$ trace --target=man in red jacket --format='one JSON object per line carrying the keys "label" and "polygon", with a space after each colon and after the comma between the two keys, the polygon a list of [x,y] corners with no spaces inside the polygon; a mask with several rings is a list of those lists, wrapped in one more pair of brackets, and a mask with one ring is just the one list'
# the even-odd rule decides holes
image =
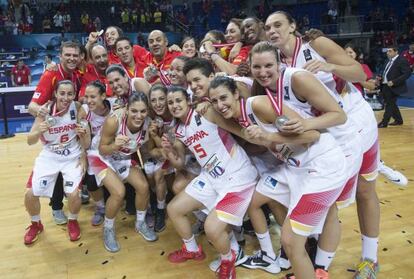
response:
{"label": "man in red jacket", "polygon": [[12,79],[12,84],[14,87],[19,86],[29,86],[31,82],[31,73],[30,68],[26,65],[24,63],[23,59],[19,59],[17,63],[12,69],[11,73]]}

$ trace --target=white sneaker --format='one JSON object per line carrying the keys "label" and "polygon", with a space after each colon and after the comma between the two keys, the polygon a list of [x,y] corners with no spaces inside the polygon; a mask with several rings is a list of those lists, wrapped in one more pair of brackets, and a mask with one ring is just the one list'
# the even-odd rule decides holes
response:
{"label": "white sneaker", "polygon": [[407,186],[408,182],[408,180],[402,173],[391,168],[385,165],[383,161],[381,161],[379,167],[379,172],[382,174],[389,180],[395,184],[399,186]]}

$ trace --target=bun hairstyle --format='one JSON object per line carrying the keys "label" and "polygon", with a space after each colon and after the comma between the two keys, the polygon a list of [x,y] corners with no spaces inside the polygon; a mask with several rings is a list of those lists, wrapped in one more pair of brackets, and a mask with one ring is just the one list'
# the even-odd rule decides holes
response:
{"label": "bun hairstyle", "polygon": [[73,90],[74,89],[74,85],[72,81],[68,80],[60,80],[62,81],[58,81],[56,85],[56,91],[58,90],[61,85],[68,85],[72,86]]}
{"label": "bun hairstyle", "polygon": [[279,65],[280,61],[280,57],[279,53],[278,48],[269,42],[267,41],[262,41],[257,43],[256,43],[250,51],[249,54],[249,60],[251,63],[253,54],[268,52],[274,53],[276,60]]}

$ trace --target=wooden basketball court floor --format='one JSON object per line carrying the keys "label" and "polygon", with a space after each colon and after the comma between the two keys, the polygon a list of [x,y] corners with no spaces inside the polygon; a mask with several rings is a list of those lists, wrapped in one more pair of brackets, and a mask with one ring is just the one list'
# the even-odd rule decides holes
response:
{"label": "wooden basketball court floor", "polygon": [[[23,244],[23,236],[29,221],[23,202],[26,181],[33,165],[34,160],[40,149],[40,144],[31,147],[27,146],[25,134],[18,134],[16,137],[0,141],[0,185],[1,189],[0,206],[0,278],[165,278],[214,278],[214,273],[209,270],[208,263],[217,256],[213,249],[207,242],[204,235],[199,238],[207,254],[207,259],[202,262],[189,262],[181,264],[170,264],[167,259],[167,254],[181,245],[180,240],[169,221],[165,231],[159,234],[159,241],[152,243],[146,242],[134,230],[134,216],[127,216],[123,211],[118,214],[116,222],[117,235],[121,245],[121,251],[113,254],[106,251],[102,243],[102,227],[92,227],[89,222],[94,210],[91,204],[83,206],[80,215],[82,238],[76,242],[69,242],[65,226],[58,226],[53,223],[47,199],[41,199],[42,209],[41,214],[45,229],[34,246],[28,247]],[[388,165],[402,171],[409,179],[409,186],[401,189],[380,176],[376,185],[381,204],[381,229],[379,255],[381,270],[378,278],[414,278],[414,187],[413,183],[414,175],[414,109],[403,109],[404,125],[380,130],[380,138],[382,158]],[[342,240],[335,259],[330,269],[330,278],[351,278],[360,256],[360,236],[355,205],[340,211],[343,232]],[[282,278],[282,273],[275,276],[259,270],[254,271],[237,267],[237,277],[242,278]],[[246,236],[247,240],[245,251],[249,254],[258,248],[258,242],[250,236]],[[273,245],[279,249],[279,235],[272,229]]]}

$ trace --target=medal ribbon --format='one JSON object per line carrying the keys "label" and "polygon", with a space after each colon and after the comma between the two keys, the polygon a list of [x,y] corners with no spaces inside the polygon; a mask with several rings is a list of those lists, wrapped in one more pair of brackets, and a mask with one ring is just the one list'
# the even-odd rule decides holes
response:
{"label": "medal ribbon", "polygon": [[283,78],[284,72],[285,71],[281,72],[279,78],[276,83],[277,85],[277,90],[275,96],[273,96],[272,91],[267,88],[265,88],[266,93],[270,100],[273,107],[278,115],[282,115],[283,89]]}
{"label": "medal ribbon", "polygon": [[286,56],[282,53],[280,54],[282,62],[289,65],[291,67],[296,67],[296,63],[297,59],[298,56],[302,45],[302,41],[300,37],[296,37],[295,45],[292,60],[290,65],[287,63],[286,62]]}

